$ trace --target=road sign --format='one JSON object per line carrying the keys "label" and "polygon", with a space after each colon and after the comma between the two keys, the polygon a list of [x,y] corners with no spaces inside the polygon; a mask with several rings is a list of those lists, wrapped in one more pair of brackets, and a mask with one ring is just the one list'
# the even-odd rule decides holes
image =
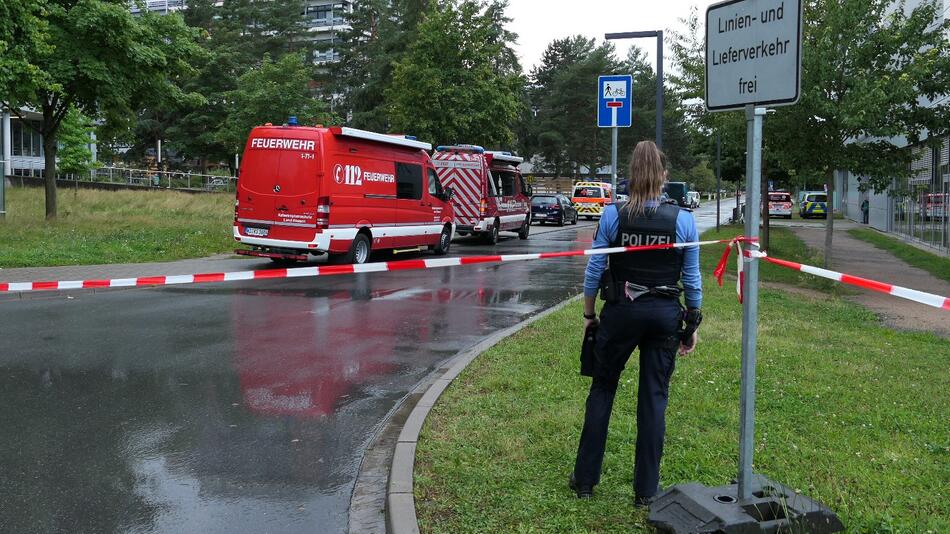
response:
{"label": "road sign", "polygon": [[598,86],[598,126],[602,128],[630,127],[632,123],[632,75],[616,75],[614,76],[600,76]]}
{"label": "road sign", "polygon": [[706,15],[706,107],[711,111],[742,109],[746,105],[769,106],[789,105],[797,102],[800,95],[802,15],[801,0],[728,0],[708,7]]}

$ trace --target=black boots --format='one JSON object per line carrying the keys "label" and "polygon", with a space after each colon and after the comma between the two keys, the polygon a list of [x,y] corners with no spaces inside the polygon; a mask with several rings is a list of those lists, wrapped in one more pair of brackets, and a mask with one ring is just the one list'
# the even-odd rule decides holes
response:
{"label": "black boots", "polygon": [[574,473],[572,472],[569,478],[569,488],[574,491],[578,499],[591,499],[593,495],[593,486],[588,485],[584,486],[579,486],[575,479]]}

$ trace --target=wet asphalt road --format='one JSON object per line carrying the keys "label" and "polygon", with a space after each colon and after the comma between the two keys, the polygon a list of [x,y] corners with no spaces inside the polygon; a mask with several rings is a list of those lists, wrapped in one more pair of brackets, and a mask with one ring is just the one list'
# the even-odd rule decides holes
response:
{"label": "wet asphalt road", "polygon": [[[510,326],[580,291],[585,258],[564,259],[363,275],[158,288],[79,295],[71,299],[0,301],[0,532],[164,533],[169,532],[304,532],[329,533],[345,531],[350,496],[364,448],[395,403],[438,364],[495,331]],[[551,251],[588,247],[593,227],[582,225],[521,240],[508,238],[494,248],[459,239],[451,251],[457,255]],[[702,227],[714,224],[714,217],[699,218]]]}

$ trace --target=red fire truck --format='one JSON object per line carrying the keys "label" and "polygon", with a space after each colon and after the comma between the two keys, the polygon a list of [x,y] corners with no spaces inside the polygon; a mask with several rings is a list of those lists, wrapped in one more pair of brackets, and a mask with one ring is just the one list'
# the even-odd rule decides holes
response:
{"label": "red fire truck", "polygon": [[299,127],[292,124],[281,126],[266,125],[253,129],[247,142],[238,183],[233,230],[235,240],[252,247],[237,250],[237,254],[268,257],[276,261],[304,261],[312,254],[327,253],[349,263],[365,263],[373,250],[388,249],[406,251],[430,248],[440,255],[448,252],[454,229],[451,190],[443,187],[427,152],[432,146],[407,136],[388,135],[344,127]]}
{"label": "red fire truck", "polygon": [[521,239],[527,239],[530,231],[531,192],[524,180],[518,166],[524,160],[507,152],[485,151],[482,147],[471,145],[439,146],[433,156],[433,163],[444,186],[454,191],[454,208],[456,229],[459,235],[480,235],[491,244],[497,243],[500,231],[516,232]]}

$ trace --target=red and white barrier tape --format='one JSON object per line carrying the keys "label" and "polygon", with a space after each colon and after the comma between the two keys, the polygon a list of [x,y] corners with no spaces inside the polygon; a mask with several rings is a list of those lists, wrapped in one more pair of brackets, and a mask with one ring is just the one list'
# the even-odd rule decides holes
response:
{"label": "red and white barrier tape", "polygon": [[950,311],[950,298],[807,265],[769,257],[766,253],[755,250],[742,250],[741,243],[758,241],[750,238],[738,237],[731,239],[657,245],[620,247],[541,253],[406,260],[353,265],[340,265],[247,271],[93,280],[22,282],[0,282],[0,293],[34,291],[157,286],[236,281],[326,276],[348,274],[426,269],[490,263],[497,263],[654,250],[659,250],[718,244],[728,244],[714,273],[721,287],[728,257],[733,247],[738,249],[737,259],[738,267],[737,292],[741,303],[742,299],[741,285],[743,278],[742,258],[758,258],[771,263],[802,272],[910,300],[934,307]]}
{"label": "red and white barrier tape", "polygon": [[742,302],[741,284],[743,275],[742,258],[757,258],[770,263],[834,281],[902,298],[944,310],[950,311],[950,297],[946,297],[916,290],[808,265],[770,257],[767,253],[753,249],[747,250],[742,249],[741,238],[730,242],[727,246],[714,273],[721,287],[722,279],[730,251],[734,245],[737,249],[737,255],[739,279],[737,283],[737,291]]}
{"label": "red and white barrier tape", "polygon": [[902,298],[937,308],[950,311],[950,297],[945,297],[899,286],[829,270],[770,257],[764,253],[752,250],[752,254],[767,262],[785,267],[816,276]]}
{"label": "red and white barrier tape", "polygon": [[157,286],[269,279],[295,278],[379,272],[426,269],[488,263],[496,263],[595,255],[652,250],[658,250],[727,243],[734,240],[715,240],[661,245],[635,246],[540,253],[406,260],[352,265],[339,265],[229,272],[113,279],[65,281],[17,282],[0,282],[0,293],[32,291]]}

